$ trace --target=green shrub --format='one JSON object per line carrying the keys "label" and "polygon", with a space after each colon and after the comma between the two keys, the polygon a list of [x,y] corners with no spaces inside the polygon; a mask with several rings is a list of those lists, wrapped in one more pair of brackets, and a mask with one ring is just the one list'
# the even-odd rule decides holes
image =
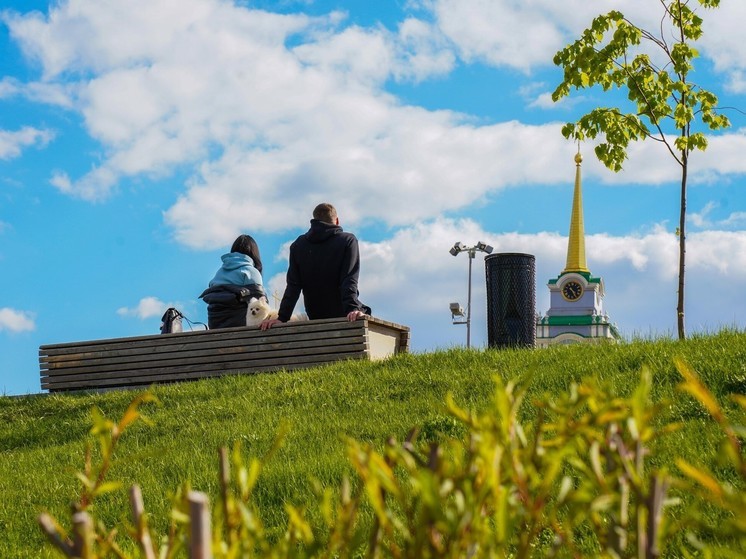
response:
{"label": "green shrub", "polygon": [[[203,496],[184,483],[174,494],[168,532],[155,539],[137,487],[131,488],[132,524],[112,529],[95,520],[95,499],[120,487],[106,479],[117,442],[126,428],[141,417],[140,406],[154,398],[148,393],[134,400],[117,424],[94,412],[93,430],[98,458],[94,464],[92,448],[87,449],[84,471],[78,474],[82,484],[68,532],[46,513],[39,518],[46,535],[63,555],[90,559],[108,557],[174,557],[188,553],[193,557],[395,557],[399,558],[462,557],[741,557],[746,546],[746,465],[742,445],[746,427],[734,425],[694,371],[681,360],[675,364],[684,381],[679,388],[693,397],[719,427],[723,439],[715,462],[722,470],[716,473],[682,459],[676,460],[676,473],[655,465],[654,444],[678,430],[669,402],[651,403],[652,374],[643,367],[636,389],[627,396],[619,396],[601,382],[572,383],[567,393],[532,398],[530,419],[521,419],[530,379],[497,383],[493,409],[481,414],[466,411],[448,398],[449,416],[438,416],[400,442],[391,438],[380,451],[371,443],[347,440],[347,457],[356,475],[335,489],[312,481],[317,502],[285,507],[288,522],[280,537],[270,536],[251,497],[264,465],[281,443],[287,430],[283,426],[266,456],[245,461],[240,444],[220,452],[218,501],[210,511]],[[733,395],[733,404],[746,411],[746,395]],[[699,514],[704,506],[718,510],[714,516]]]}

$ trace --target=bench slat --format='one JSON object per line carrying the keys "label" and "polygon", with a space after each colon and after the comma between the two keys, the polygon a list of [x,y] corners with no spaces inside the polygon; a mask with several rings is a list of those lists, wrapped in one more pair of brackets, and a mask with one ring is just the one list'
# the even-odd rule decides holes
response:
{"label": "bench slat", "polygon": [[337,361],[359,359],[363,358],[358,352],[351,353],[329,354],[322,357],[318,356],[309,361],[300,360],[279,364],[269,364],[258,367],[246,367],[238,368],[229,366],[180,372],[177,376],[164,374],[162,369],[158,369],[147,374],[140,374],[133,376],[125,376],[119,375],[108,378],[102,378],[97,375],[83,375],[78,379],[61,382],[47,383],[46,389],[51,391],[58,390],[85,390],[103,387],[122,387],[169,383],[238,374],[248,374],[267,373],[279,371],[300,369],[332,363]]}
{"label": "bench slat", "polygon": [[104,358],[96,360],[93,365],[89,365],[87,361],[73,362],[72,366],[56,369],[52,366],[47,370],[49,375],[60,376],[90,372],[98,372],[119,371],[125,373],[142,369],[161,369],[177,368],[184,364],[205,365],[223,363],[262,363],[269,359],[280,357],[310,356],[314,355],[352,351],[364,352],[367,346],[363,340],[353,340],[349,343],[319,345],[264,351],[255,351],[250,347],[225,348],[219,352],[212,351],[208,353],[193,352],[175,353],[161,358],[132,360],[126,359],[119,359],[108,361]]}
{"label": "bench slat", "polygon": [[[85,345],[66,347],[59,351],[52,349],[40,354],[39,359],[41,363],[53,363],[79,359],[83,356],[109,355],[114,356],[128,354],[132,355],[143,354],[147,355],[191,350],[206,351],[234,345],[254,344],[261,347],[278,344],[291,343],[299,339],[298,333],[287,334],[283,332],[261,336],[241,337],[198,337],[185,343],[182,338],[173,338],[169,335],[165,335],[145,343],[138,341],[131,341],[113,346],[95,346]],[[345,329],[319,332],[312,331],[302,333],[302,340],[308,341],[334,339],[346,337],[358,337],[362,334],[357,330]]]}
{"label": "bench slat", "polygon": [[64,353],[66,349],[76,352],[83,348],[89,347],[93,350],[106,346],[107,350],[120,348],[135,343],[147,347],[173,343],[199,343],[205,337],[209,338],[214,337],[227,340],[248,339],[276,335],[292,335],[305,334],[313,332],[332,332],[347,329],[358,330],[363,327],[363,323],[375,319],[370,318],[365,320],[349,322],[345,319],[329,319],[280,323],[269,330],[263,331],[256,327],[239,327],[214,330],[198,330],[167,334],[155,334],[133,337],[82,341],[40,345],[40,354],[45,355],[51,351],[55,353]]}
{"label": "bench slat", "polygon": [[49,356],[43,361],[42,368],[51,369],[68,369],[82,366],[93,367],[113,362],[122,363],[135,363],[143,361],[166,361],[173,359],[207,356],[215,358],[237,353],[252,354],[247,357],[261,357],[264,353],[274,351],[321,348],[337,345],[364,341],[362,334],[358,332],[343,331],[328,334],[321,338],[293,337],[281,342],[271,339],[266,343],[254,343],[250,345],[243,343],[236,344],[223,341],[214,341],[203,344],[191,344],[187,346],[168,345],[161,348],[142,348],[135,344],[128,348],[107,352],[89,352],[77,354],[70,353],[63,356]]}

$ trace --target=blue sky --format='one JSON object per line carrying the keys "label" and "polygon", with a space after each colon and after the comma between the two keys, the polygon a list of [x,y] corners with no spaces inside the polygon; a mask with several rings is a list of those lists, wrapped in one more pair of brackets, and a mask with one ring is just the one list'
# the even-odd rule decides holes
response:
{"label": "blue sky", "polygon": [[[312,207],[323,200],[336,204],[343,227],[356,233],[362,246],[361,298],[382,318],[411,326],[413,350],[423,351],[465,344],[464,327],[451,325],[448,302],[466,299],[467,258],[447,253],[454,242],[488,242],[499,252],[525,252],[537,257],[537,312],[546,312],[549,302],[547,282],[564,268],[577,146],[561,138],[560,125],[611,99],[596,92],[581,92],[556,105],[547,98],[562,76],[551,61],[554,53],[581,33],[595,15],[614,7],[646,27],[657,28],[657,1],[510,0],[260,1],[174,0],[4,0],[0,22],[0,394],[39,393],[38,347],[43,344],[157,333],[164,309],[174,305],[193,321],[206,321],[206,308],[197,297],[217,269],[220,257],[238,234],[249,233],[259,241],[265,266],[265,283],[281,297],[289,242],[306,229]],[[686,325],[691,333],[744,325],[746,264],[746,106],[746,48],[739,25],[746,17],[746,3],[724,0],[719,10],[707,13],[695,80],[719,96],[733,127],[710,138],[709,150],[691,157]],[[678,198],[677,167],[653,141],[634,145],[624,171],[613,175],[594,159],[591,145],[581,145],[588,266],[606,285],[605,308],[625,337],[675,334]],[[482,258],[475,260],[472,343],[486,345],[484,272]]]}

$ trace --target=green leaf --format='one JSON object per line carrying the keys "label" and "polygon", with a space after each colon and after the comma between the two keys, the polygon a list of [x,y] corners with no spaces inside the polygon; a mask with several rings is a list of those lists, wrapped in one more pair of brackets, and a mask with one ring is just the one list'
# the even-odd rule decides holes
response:
{"label": "green leaf", "polygon": [[603,470],[601,464],[600,446],[598,442],[594,441],[591,446],[589,456],[592,470],[596,477],[597,481],[602,481],[604,477]]}
{"label": "green leaf", "polygon": [[564,502],[574,485],[572,478],[568,476],[563,476],[560,486],[560,489],[557,495],[557,501],[559,505]]}
{"label": "green leaf", "polygon": [[84,474],[81,472],[77,472],[75,475],[89,491],[93,490],[94,486],[95,486],[95,482],[89,478]]}
{"label": "green leaf", "polygon": [[736,425],[735,425],[731,427],[734,433],[736,433],[738,437],[743,438],[741,439],[746,439],[746,426]]}
{"label": "green leaf", "polygon": [[714,396],[705,386],[700,380],[696,373],[686,362],[679,358],[674,359],[677,370],[684,377],[685,382],[679,385],[679,389],[689,393],[701,403],[716,420],[722,421],[723,417],[722,411]]}
{"label": "green leaf", "polygon": [[740,394],[732,394],[729,397],[732,401],[736,402],[739,406],[746,410],[746,395]]}
{"label": "green leaf", "polygon": [[710,493],[718,498],[723,497],[723,490],[720,484],[712,475],[705,471],[697,468],[682,459],[677,459],[676,462],[677,467],[686,475],[701,485]]}
{"label": "green leaf", "polygon": [[615,497],[612,495],[601,495],[593,500],[591,503],[591,511],[604,511],[610,509],[613,505],[615,501]]}
{"label": "green leaf", "polygon": [[122,486],[122,482],[111,481],[113,482],[105,482],[98,486],[93,492],[93,496],[98,496],[107,493],[113,492],[119,490]]}

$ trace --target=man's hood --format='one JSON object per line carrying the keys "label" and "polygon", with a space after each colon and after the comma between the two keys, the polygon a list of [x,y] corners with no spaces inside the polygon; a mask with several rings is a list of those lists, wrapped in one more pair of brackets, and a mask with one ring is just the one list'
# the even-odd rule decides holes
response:
{"label": "man's hood", "polygon": [[309,230],[305,235],[307,240],[312,243],[321,243],[327,240],[331,237],[341,232],[342,232],[342,227],[324,222],[312,218],[311,222],[311,226]]}

